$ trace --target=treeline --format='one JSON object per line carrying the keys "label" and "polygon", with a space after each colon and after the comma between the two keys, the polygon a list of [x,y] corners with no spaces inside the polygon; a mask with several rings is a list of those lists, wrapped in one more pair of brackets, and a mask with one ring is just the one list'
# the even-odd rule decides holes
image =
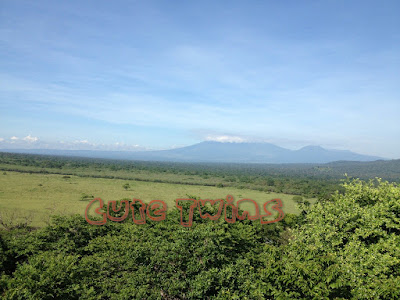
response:
{"label": "treeline", "polygon": [[[109,222],[102,226],[89,225],[82,216],[66,217],[56,217],[51,225],[35,231],[23,226],[6,231],[0,231],[0,296],[5,299],[400,299],[400,193],[400,186],[378,180],[367,182],[355,180],[344,184],[345,194],[335,193],[330,200],[320,201],[311,207],[304,206],[301,215],[288,215],[278,223],[263,225],[256,221],[238,221],[232,224],[220,220],[214,221],[200,218],[196,211],[192,227],[186,228],[179,224],[180,215],[178,209],[168,213],[166,220],[159,222],[148,221],[140,226],[127,221],[123,223]],[[216,213],[213,207],[207,207],[209,214]]]}
{"label": "treeline", "polygon": [[279,192],[310,197],[328,198],[334,191],[341,190],[340,183],[345,177],[345,173],[350,178],[370,179],[376,177],[393,182],[400,182],[400,160],[368,162],[337,162],[326,164],[251,164],[185,163],[132,161],[80,158],[22,154],[0,153],[0,170],[10,170],[30,172],[52,173],[90,177],[125,179],[171,183],[244,188],[270,192]]}

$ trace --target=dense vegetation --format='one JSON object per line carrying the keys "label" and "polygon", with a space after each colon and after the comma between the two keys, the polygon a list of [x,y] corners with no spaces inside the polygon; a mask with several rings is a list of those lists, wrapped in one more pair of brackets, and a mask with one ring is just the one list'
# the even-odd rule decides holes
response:
{"label": "dense vegetation", "polygon": [[39,230],[31,231],[25,227],[0,232],[0,293],[4,299],[400,299],[400,188],[395,184],[377,180],[366,182],[354,180],[343,185],[344,194],[334,193],[330,200],[320,201],[311,207],[303,206],[303,212],[299,216],[287,215],[284,220],[277,223],[262,226],[256,221],[242,221],[231,224],[222,221],[203,220],[197,217],[191,228],[184,228],[179,223],[179,214],[177,210],[171,211],[164,222],[148,222],[144,225],[136,225],[131,222],[117,223],[110,222],[102,226],[89,225],[81,216],[55,218],[52,224]]}

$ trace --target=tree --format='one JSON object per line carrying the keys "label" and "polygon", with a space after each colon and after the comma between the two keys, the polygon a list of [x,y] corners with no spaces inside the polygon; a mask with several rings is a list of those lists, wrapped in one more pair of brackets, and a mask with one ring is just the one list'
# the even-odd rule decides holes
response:
{"label": "tree", "polygon": [[125,183],[122,187],[126,190],[128,190],[130,188],[130,184],[129,183]]}
{"label": "tree", "polygon": [[[89,225],[81,216],[55,218],[51,225],[25,236],[17,236],[7,239],[8,245],[17,261],[14,272],[0,276],[0,292],[4,299],[113,299],[117,294],[120,299],[233,299],[258,298],[256,288],[251,283],[258,275],[254,270],[262,264],[257,260],[264,245],[259,222],[243,221],[229,224],[223,220],[214,221],[201,219],[199,214],[195,213],[195,222],[191,228],[182,227],[179,222],[180,212],[175,208],[162,223],[149,221],[142,225],[136,225],[131,222],[117,223],[108,222],[102,226]],[[207,212],[215,213],[214,207],[206,207]],[[1,260],[6,262],[10,258],[5,257]]]}
{"label": "tree", "polygon": [[282,298],[354,299],[400,299],[400,228],[400,187],[378,179],[364,182],[357,179],[344,184],[345,194],[334,193],[331,201],[317,203],[309,210],[306,216],[306,223],[293,232],[293,238],[284,252],[280,263],[282,270],[278,283],[282,289],[277,293]]}

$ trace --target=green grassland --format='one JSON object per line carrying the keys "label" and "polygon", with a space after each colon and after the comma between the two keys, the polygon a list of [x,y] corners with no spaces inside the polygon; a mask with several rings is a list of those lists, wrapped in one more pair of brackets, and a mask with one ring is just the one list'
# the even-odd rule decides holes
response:
{"label": "green grassland", "polygon": [[73,175],[84,177],[118,179],[178,184],[227,187],[256,190],[263,192],[271,192],[298,195],[303,195],[310,198],[315,197],[325,198],[336,190],[340,190],[340,179],[344,176],[332,177],[319,171],[315,174],[308,164],[291,168],[286,165],[226,164],[182,163],[134,161],[109,160],[103,159],[75,158],[71,157],[0,153],[0,171],[13,171],[31,173]]}
{"label": "green grassland", "polygon": [[[245,198],[254,199],[262,207],[263,203],[274,198],[280,198],[284,205],[283,209],[285,213],[297,213],[298,211],[292,195],[231,187],[221,187],[194,185],[151,182],[117,179],[84,177],[69,175],[30,173],[25,173],[8,171],[0,174],[0,211],[4,213],[17,210],[24,215],[30,214],[33,218],[32,226],[44,226],[49,220],[49,216],[53,214],[84,214],[84,211],[92,196],[101,198],[105,201],[137,198],[148,204],[151,200],[164,200],[169,210],[175,208],[175,199],[195,196],[204,199],[225,199],[227,195],[232,195],[236,201]],[[130,188],[126,190],[121,186],[129,182]],[[251,207],[242,206],[251,211]],[[83,200],[84,195],[90,196]]]}

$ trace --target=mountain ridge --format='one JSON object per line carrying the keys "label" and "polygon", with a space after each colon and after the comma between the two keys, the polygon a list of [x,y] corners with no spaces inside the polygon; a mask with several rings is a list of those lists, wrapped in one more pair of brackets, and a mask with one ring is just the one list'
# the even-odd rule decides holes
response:
{"label": "mountain ridge", "polygon": [[67,150],[45,149],[0,149],[1,152],[25,153],[55,155],[115,159],[152,161],[195,162],[263,163],[327,163],[337,161],[367,161],[384,160],[382,157],[359,154],[348,150],[338,150],[326,149],[320,146],[311,145],[303,147],[297,150],[291,150],[269,143],[227,143],[212,141],[205,141],[199,143],[179,148],[164,150],[138,151],[114,151],[92,150]]}

